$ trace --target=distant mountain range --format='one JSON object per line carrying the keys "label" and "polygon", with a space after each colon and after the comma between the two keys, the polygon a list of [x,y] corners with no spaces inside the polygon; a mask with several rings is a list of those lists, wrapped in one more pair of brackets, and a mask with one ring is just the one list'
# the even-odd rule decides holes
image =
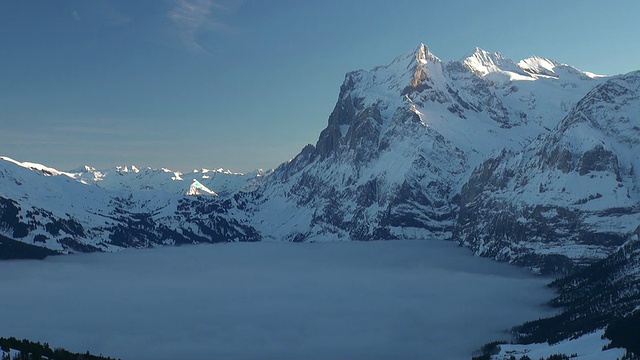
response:
{"label": "distant mountain range", "polygon": [[[475,254],[525,266],[540,274],[568,274],[603,260],[636,243],[640,234],[640,193],[638,171],[640,167],[640,71],[611,77],[597,75],[548,59],[535,56],[518,62],[478,48],[463,60],[443,62],[422,45],[392,61],[389,65],[347,73],[338,100],[318,141],[273,171],[238,174],[222,170],[200,170],[184,174],[165,169],[126,167],[100,170],[89,167],[63,172],[38,164],[0,158],[0,250],[8,257],[43,256],[43,251],[68,252],[112,251],[124,247],[142,248],[170,244],[259,240],[306,241],[397,239],[448,239],[473,249]],[[629,268],[624,259],[614,265],[626,274]],[[637,271],[629,282],[637,291]]]}

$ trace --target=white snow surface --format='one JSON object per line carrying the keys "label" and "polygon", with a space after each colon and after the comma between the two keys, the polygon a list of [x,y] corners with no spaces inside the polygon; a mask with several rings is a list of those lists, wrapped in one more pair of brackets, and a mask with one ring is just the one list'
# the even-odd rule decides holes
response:
{"label": "white snow surface", "polygon": [[117,166],[113,168],[99,170],[89,167],[83,167],[66,174],[84,183],[91,184],[110,190],[153,190],[178,194],[188,194],[193,183],[191,179],[198,181],[201,185],[222,196],[227,196],[242,191],[250,191],[256,188],[270,172],[260,169],[247,173],[237,173],[222,169],[195,169],[189,173],[184,173],[163,168],[157,169],[148,167],[139,169],[134,166]]}
{"label": "white snow surface", "polygon": [[[190,183],[185,175],[165,169],[156,170],[149,168],[141,170],[135,167],[116,167],[114,171],[108,170],[98,170],[88,167],[81,168],[86,171],[63,172],[38,164],[21,162],[5,157],[0,157],[0,197],[11,199],[17,202],[21,210],[19,216],[28,219],[27,212],[33,212],[30,218],[42,224],[51,223],[50,213],[55,218],[77,221],[86,231],[85,236],[80,239],[83,243],[93,246],[103,251],[119,251],[121,247],[112,244],[109,238],[110,233],[102,229],[105,225],[110,226],[118,222],[114,217],[115,202],[122,209],[132,214],[141,213],[151,214],[154,221],[165,224],[181,232],[187,224],[183,224],[181,220],[175,220],[175,211],[183,197],[198,195],[228,197],[239,192],[250,191],[261,184],[270,172],[257,171],[253,173],[241,174],[232,173],[221,169],[211,171],[204,169],[189,175],[195,177]],[[28,239],[19,239],[31,243],[34,236],[43,235],[48,238],[45,244],[36,244],[58,251],[70,251],[59,241],[69,236],[63,229],[58,235],[49,234],[44,228],[39,227],[30,232]],[[231,211],[229,215],[240,221],[244,221],[245,214]],[[220,194],[203,184],[210,184],[222,190]],[[206,236],[197,228],[192,228],[192,232],[201,236]],[[0,232],[11,238],[11,234],[0,228]],[[174,243],[168,239],[167,244]]]}
{"label": "white snow surface", "polygon": [[[254,211],[255,227],[268,237],[289,239],[296,234],[310,234],[311,238],[336,239],[349,239],[349,233],[317,219],[328,205],[323,193],[341,192],[338,208],[348,218],[357,215],[375,222],[390,205],[405,182],[416,183],[432,205],[448,202],[460,189],[474,168],[491,155],[503,149],[518,151],[540,135],[549,132],[590,89],[606,80],[550,60],[528,60],[517,64],[499,54],[491,54],[481,49],[462,60],[444,62],[430,52],[426,45],[422,44],[418,48],[394,59],[389,65],[349,73],[344,81],[348,91],[339,97],[338,104],[357,103],[357,110],[352,119],[337,119],[354,123],[334,123],[339,145],[329,157],[319,159],[291,174],[286,183],[267,181],[264,200]],[[452,224],[432,219],[444,217],[452,208],[445,206],[431,206],[422,208],[408,209],[424,223],[436,228]],[[376,202],[365,209],[360,208],[356,198],[347,195],[357,193],[359,186],[372,181],[376,184]],[[371,127],[374,132],[364,133],[372,139],[364,145],[354,148],[352,135],[360,126]],[[320,185],[310,194],[297,195],[311,180]],[[375,148],[383,149],[362,161],[356,162],[358,154]],[[553,76],[532,71],[533,66],[552,66]],[[417,115],[421,123],[416,124],[407,117]],[[437,233],[432,236],[447,238],[450,233]],[[395,234],[412,234],[408,232],[393,230]],[[525,69],[518,64],[528,64]]]}
{"label": "white snow surface", "polygon": [[[520,152],[504,160],[493,174],[498,179],[508,173],[514,173],[504,188],[490,190],[492,199],[517,207],[551,207],[566,208],[580,215],[579,221],[593,233],[609,233],[632,234],[640,222],[640,215],[637,210],[640,199],[640,186],[636,170],[640,167],[640,71],[613,78],[589,92],[553,130],[534,140]],[[586,244],[577,245],[564,238],[561,244],[534,242],[525,245],[540,254],[561,254],[573,259],[596,259],[605,257],[613,249]],[[581,172],[578,165],[592,152],[599,150],[608,152],[616,160],[607,160],[608,169]],[[563,151],[570,160],[566,166],[559,165],[560,161],[551,156],[554,152],[561,155]],[[610,211],[616,209],[637,209],[628,212]]]}
{"label": "white snow surface", "polygon": [[541,343],[526,345],[509,345],[511,344],[500,345],[500,352],[490,358],[493,360],[509,360],[512,355],[517,359],[524,355],[526,355],[533,360],[545,358],[555,354],[564,354],[568,356],[578,355],[574,358],[582,360],[618,360],[626,353],[626,349],[614,348],[603,350],[603,347],[610,344],[611,340],[603,338],[604,332],[604,328],[599,330],[586,334],[574,339],[569,339],[553,344]]}
{"label": "white snow surface", "polygon": [[218,194],[213,191],[209,189],[205,186],[201,184],[198,180],[194,179],[193,178],[193,182],[189,188],[188,193],[187,191],[186,195],[207,195],[218,196]]}
{"label": "white snow surface", "polygon": [[5,352],[4,350],[0,349],[0,358],[5,359],[3,358],[8,357],[9,360],[13,359],[17,359],[20,353],[21,352],[15,349],[9,349],[9,351]]}
{"label": "white snow surface", "polygon": [[[67,214],[89,229],[104,223],[104,205],[115,197],[126,198],[133,195],[133,208],[156,214],[154,220],[167,220],[180,197],[189,194],[217,194],[224,199],[238,193],[261,189],[259,200],[234,213],[268,240],[291,240],[300,235],[307,240],[350,240],[352,228],[361,228],[363,236],[370,236],[388,210],[397,210],[399,217],[412,217],[420,225],[389,226],[389,234],[405,238],[451,238],[449,229],[454,225],[455,207],[451,200],[458,194],[473,170],[490,156],[506,149],[516,153],[558,130],[557,125],[569,114],[578,114],[573,107],[595,87],[612,79],[596,76],[550,59],[535,56],[517,62],[479,48],[460,61],[442,61],[423,44],[396,59],[388,65],[348,74],[344,85],[350,89],[339,100],[339,104],[352,102],[358,106],[349,123],[335,123],[339,145],[330,156],[316,159],[290,174],[286,181],[271,181],[274,171],[238,174],[223,170],[199,169],[189,173],[132,166],[98,169],[87,166],[65,172],[34,163],[22,163],[6,158],[0,160],[0,173],[5,172],[0,194],[19,202],[23,212],[35,206],[58,214]],[[640,187],[634,175],[625,177],[621,188],[612,173],[602,172],[579,177],[575,172],[541,171],[537,165],[528,163],[536,149],[521,154],[504,166],[516,169],[530,165],[532,171],[526,173],[528,185],[515,189],[518,184],[495,196],[532,205],[578,204],[573,207],[593,212],[582,221],[608,230],[622,227],[627,233],[638,219],[637,214],[603,217],[594,212],[613,208],[634,206],[640,198]],[[578,152],[602,144],[619,155],[621,171],[628,174],[640,166],[637,117],[640,104],[631,100],[604,106],[588,117],[596,122],[604,115],[607,119],[594,128],[590,122],[578,122],[563,133],[557,145]],[[376,133],[366,147],[349,144],[358,128],[369,124]],[[573,247],[569,256],[600,258],[606,254],[606,249]],[[405,183],[418,200],[410,204],[394,204]],[[362,205],[363,186],[372,183],[375,188],[375,202]],[[333,209],[351,226],[351,230],[326,221]],[[110,251],[108,238],[90,239],[93,244],[102,243]],[[372,153],[356,164],[358,153],[369,149]],[[559,250],[555,245],[550,248],[541,248],[540,253]],[[77,187],[70,179],[87,186]],[[541,186],[548,191],[538,192]]]}
{"label": "white snow surface", "polygon": [[0,301],[1,312],[0,333],[61,346],[73,351],[98,353],[128,359],[263,359],[468,359],[475,350],[488,341],[510,338],[503,331],[524,321],[553,314],[542,305],[553,295],[545,286],[548,280],[532,276],[522,269],[471,256],[469,251],[450,242],[430,241],[377,241],[291,244],[280,242],[243,243],[170,247],[146,250],[127,250],[117,253],[87,254],[48,258],[42,261],[0,261],[0,287],[11,290]]}
{"label": "white snow surface", "polygon": [[92,185],[108,190],[123,191],[139,191],[152,190],[183,195],[188,193],[193,183],[190,179],[197,181],[204,187],[224,196],[233,194],[242,191],[251,191],[258,187],[271,172],[260,169],[246,173],[238,173],[220,168],[213,170],[204,168],[196,169],[189,173],[183,173],[165,168],[155,169],[150,167],[140,168],[133,166],[117,166],[106,169],[99,169],[89,166],[84,166],[68,171],[62,171],[40,164],[29,162],[23,162],[4,156],[0,156],[0,170],[10,164],[14,164],[23,168],[32,170],[42,175],[49,176],[58,176],[62,175],[76,180],[83,184]]}

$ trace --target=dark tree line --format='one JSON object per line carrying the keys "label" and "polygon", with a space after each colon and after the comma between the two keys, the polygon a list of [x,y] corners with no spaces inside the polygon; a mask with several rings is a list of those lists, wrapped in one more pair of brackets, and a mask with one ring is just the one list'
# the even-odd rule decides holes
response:
{"label": "dark tree line", "polygon": [[619,347],[626,348],[630,352],[637,355],[640,355],[640,311],[638,311],[627,317],[615,319],[610,323],[605,332],[605,337],[612,340],[611,341],[610,347]]}
{"label": "dark tree line", "polygon": [[[83,354],[77,353],[73,353],[67,350],[60,348],[52,349],[48,343],[33,342],[25,339],[23,340],[19,340],[14,337],[7,338],[1,337],[0,340],[0,349],[6,353],[2,358],[2,360],[41,360],[45,359],[54,360],[117,360],[109,357],[93,355],[88,352]],[[18,352],[13,357],[9,354],[12,349]]]}

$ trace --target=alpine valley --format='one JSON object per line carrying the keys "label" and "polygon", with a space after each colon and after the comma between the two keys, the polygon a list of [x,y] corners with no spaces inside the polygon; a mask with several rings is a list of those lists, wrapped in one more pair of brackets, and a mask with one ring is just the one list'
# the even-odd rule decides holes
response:
{"label": "alpine valley", "polygon": [[[130,166],[99,170],[87,166],[62,172],[43,165],[0,158],[0,258],[38,258],[57,253],[112,251],[129,247],[142,248],[193,243],[272,240],[299,242],[347,240],[437,239],[456,241],[478,255],[520,265],[542,275],[568,276],[552,283],[560,295],[553,303],[566,309],[558,317],[526,324],[514,330],[522,343],[572,341],[595,331],[603,332],[615,345],[629,349],[640,340],[640,275],[638,271],[640,218],[640,71],[616,76],[600,76],[548,59],[534,56],[518,62],[478,48],[463,60],[443,62],[423,44],[387,65],[346,74],[336,104],[316,144],[304,147],[300,153],[274,170],[239,174],[223,170],[195,170],[190,173]],[[630,326],[638,337],[629,343],[616,329]],[[503,349],[490,347],[484,358],[509,358]]]}

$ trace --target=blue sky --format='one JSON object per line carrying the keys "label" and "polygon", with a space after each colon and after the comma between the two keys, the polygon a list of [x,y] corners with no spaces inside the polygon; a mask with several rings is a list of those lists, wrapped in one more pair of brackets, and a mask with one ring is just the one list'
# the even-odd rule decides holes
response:
{"label": "blue sky", "polygon": [[63,170],[86,164],[98,167],[128,164],[186,170],[203,167],[246,171],[256,168],[272,168],[294,156],[306,144],[315,143],[335,103],[345,72],[389,63],[395,57],[425,42],[441,60],[458,60],[478,46],[517,60],[536,54],[597,73],[616,74],[640,69],[640,29],[637,24],[640,4],[637,0],[605,2],[593,0],[524,2],[509,0],[478,1],[372,0],[115,0],[71,1],[26,0],[0,2],[0,154],[22,161],[40,162]]}

